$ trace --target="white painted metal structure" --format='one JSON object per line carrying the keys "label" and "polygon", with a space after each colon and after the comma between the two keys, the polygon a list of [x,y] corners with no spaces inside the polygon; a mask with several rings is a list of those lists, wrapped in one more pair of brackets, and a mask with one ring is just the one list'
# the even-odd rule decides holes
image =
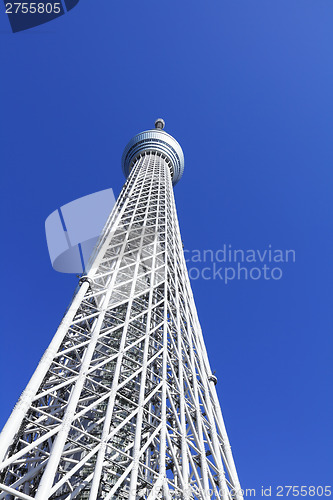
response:
{"label": "white painted metal structure", "polygon": [[242,499],[239,483],[215,388],[216,379],[211,372],[186,269],[172,187],[181,177],[184,164],[182,152],[178,142],[163,131],[164,121],[156,120],[156,129],[139,134],[128,144],[123,157],[123,169],[129,176],[105,227],[87,273],[80,281],[80,286],[51,343],[2,432],[0,440],[1,460],[0,499],[79,499],[83,500],[140,499]]}

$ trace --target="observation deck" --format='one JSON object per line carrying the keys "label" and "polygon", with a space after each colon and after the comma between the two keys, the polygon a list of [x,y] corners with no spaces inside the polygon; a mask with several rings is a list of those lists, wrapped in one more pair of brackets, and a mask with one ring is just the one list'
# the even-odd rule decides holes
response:
{"label": "observation deck", "polygon": [[163,130],[165,124],[164,120],[159,118],[155,123],[155,129],[148,130],[135,135],[129,142],[125,148],[122,158],[122,169],[125,176],[127,178],[137,159],[144,154],[151,152],[160,153],[161,156],[165,157],[170,166],[173,186],[182,178],[184,167],[184,157],[182,149],[179,143],[170,135]]}

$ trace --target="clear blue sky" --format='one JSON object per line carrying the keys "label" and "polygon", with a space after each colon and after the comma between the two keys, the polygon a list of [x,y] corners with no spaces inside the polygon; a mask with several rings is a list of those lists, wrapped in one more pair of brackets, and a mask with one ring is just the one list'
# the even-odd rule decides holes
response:
{"label": "clear blue sky", "polygon": [[117,196],[124,181],[119,162],[125,145],[135,133],[152,127],[156,117],[164,117],[167,131],[181,143],[185,156],[185,174],[174,190],[185,249],[220,249],[224,244],[243,249],[295,249],[297,262],[283,265],[283,277],[279,280],[235,280],[227,285],[220,280],[193,280],[193,290],[211,362],[218,378],[218,391],[241,483],[246,488],[256,488],[283,485],[328,485],[333,483],[332,436],[332,326],[333,42],[333,0],[271,0],[143,1],[81,0],[77,7],[64,16],[31,31],[12,34],[1,3],[0,17],[1,89],[2,242],[2,322],[0,395],[1,401],[0,425],[4,424],[54,333],[69,302],[78,278],[53,272],[45,243],[44,221],[51,212],[71,200],[112,186]]}

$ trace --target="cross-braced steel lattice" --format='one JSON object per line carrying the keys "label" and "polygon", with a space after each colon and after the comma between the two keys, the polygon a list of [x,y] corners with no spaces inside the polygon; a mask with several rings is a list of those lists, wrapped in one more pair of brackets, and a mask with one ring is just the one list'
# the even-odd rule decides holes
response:
{"label": "cross-braced steel lattice", "polygon": [[181,177],[184,163],[182,151],[177,141],[163,131],[163,120],[157,120],[156,129],[136,135],[124,151],[123,168],[128,177],[117,203],[108,220],[91,260],[88,272],[80,281],[80,286],[59,328],[1,434],[1,460],[0,499],[78,499],[82,500],[141,499],[243,499],[215,388],[216,379],[211,372],[186,269],[172,187]]}

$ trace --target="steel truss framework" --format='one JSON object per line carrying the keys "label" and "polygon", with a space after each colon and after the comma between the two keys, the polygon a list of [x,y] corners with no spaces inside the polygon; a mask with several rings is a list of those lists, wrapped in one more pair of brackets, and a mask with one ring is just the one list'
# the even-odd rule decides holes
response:
{"label": "steel truss framework", "polygon": [[215,379],[211,372],[185,265],[173,193],[170,161],[161,153],[150,151],[139,154],[103,232],[89,271],[80,286],[57,332],[1,435],[2,452],[0,499],[78,499],[82,500],[141,499],[242,499],[240,488],[215,388]]}

